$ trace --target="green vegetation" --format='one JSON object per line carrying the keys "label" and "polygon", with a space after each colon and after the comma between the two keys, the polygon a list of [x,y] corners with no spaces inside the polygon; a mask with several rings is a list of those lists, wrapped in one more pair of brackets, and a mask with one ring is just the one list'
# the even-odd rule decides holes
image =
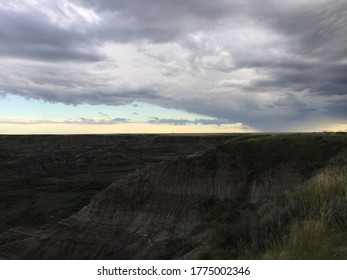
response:
{"label": "green vegetation", "polygon": [[291,199],[299,201],[301,205],[302,212],[294,218],[287,226],[287,232],[280,237],[277,242],[264,253],[263,257],[269,259],[334,259],[347,257],[347,242],[347,167],[327,167],[303,185],[298,190]]}
{"label": "green vegetation", "polygon": [[331,165],[321,170],[314,176],[299,187],[295,192],[285,195],[277,201],[270,201],[253,210],[251,205],[238,205],[231,201],[215,201],[211,204],[208,200],[203,208],[208,214],[208,220],[213,222],[207,226],[212,226],[216,229],[213,238],[208,246],[200,253],[199,258],[204,259],[337,259],[347,258],[347,166],[333,164],[334,158]]}
{"label": "green vegetation", "polygon": [[241,164],[254,173],[270,168],[276,164],[292,160],[296,162],[298,169],[303,167],[307,170],[307,174],[310,176],[312,171],[324,167],[331,158],[346,148],[347,142],[347,134],[308,133],[306,134],[281,134],[259,135],[247,135],[235,138],[229,141],[234,145],[230,146],[239,150],[241,154],[240,158]]}

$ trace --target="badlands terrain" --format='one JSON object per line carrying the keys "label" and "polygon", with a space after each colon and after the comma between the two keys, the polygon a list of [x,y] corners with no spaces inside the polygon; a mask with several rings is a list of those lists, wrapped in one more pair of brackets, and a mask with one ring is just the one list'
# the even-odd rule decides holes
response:
{"label": "badlands terrain", "polygon": [[5,259],[347,259],[347,253],[347,168],[347,133],[308,133],[302,134],[244,134],[210,135],[130,135],[0,136],[0,258]]}

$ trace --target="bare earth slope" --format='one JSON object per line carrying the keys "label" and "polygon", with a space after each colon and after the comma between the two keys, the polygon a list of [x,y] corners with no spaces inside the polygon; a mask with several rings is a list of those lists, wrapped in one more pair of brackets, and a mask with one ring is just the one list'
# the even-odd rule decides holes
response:
{"label": "bare earth slope", "polygon": [[227,200],[239,205],[242,201],[256,208],[265,201],[279,197],[285,192],[293,190],[298,184],[310,177],[313,172],[322,167],[333,157],[347,146],[346,135],[336,135],[329,138],[319,135],[268,135],[254,137],[240,137],[225,144],[198,154],[156,164],[144,169],[136,171],[124,177],[97,194],[90,203],[75,214],[61,221],[57,226],[45,231],[38,231],[18,228],[7,231],[0,236],[0,258],[7,259],[140,259],[153,258],[155,251],[165,247],[170,241],[185,238],[189,240],[189,246],[175,257],[193,258],[198,247],[208,241],[214,230],[208,227],[198,231],[195,230],[202,223],[202,203],[208,199]]}

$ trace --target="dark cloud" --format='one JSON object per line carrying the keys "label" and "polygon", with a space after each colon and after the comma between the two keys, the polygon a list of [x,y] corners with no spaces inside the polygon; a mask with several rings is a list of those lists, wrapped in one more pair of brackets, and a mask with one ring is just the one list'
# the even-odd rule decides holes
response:
{"label": "dark cloud", "polygon": [[[0,36],[1,40],[0,51],[0,56],[20,57],[42,61],[51,61],[55,62],[64,61],[82,61],[90,62],[104,60],[105,56],[97,53],[93,43],[94,38],[93,34],[86,33],[88,26],[87,22],[85,29],[74,25],[65,27],[53,22],[48,15],[36,8],[29,6],[24,6],[27,8],[23,11],[19,10],[0,9]],[[59,7],[54,5],[56,2],[52,0],[49,7],[60,13]]]}
{"label": "dark cloud", "polygon": [[151,88],[149,89],[144,88],[131,90],[132,89],[127,89],[115,91],[91,91],[90,89],[85,93],[78,91],[78,92],[71,90],[63,92],[64,93],[55,91],[57,90],[49,91],[45,89],[35,88],[37,89],[28,89],[28,92],[20,91],[18,92],[14,89],[5,89],[5,92],[9,92],[20,95],[24,95],[25,97],[42,100],[47,102],[56,103],[56,102],[75,105],[83,104],[102,105],[100,104],[111,105],[122,105],[127,104],[131,102],[136,101],[151,103],[152,99],[156,101],[168,99],[157,94],[156,91]]}
{"label": "dark cloud", "polygon": [[347,9],[347,1],[334,0],[332,1],[307,1],[297,4],[283,4],[272,1],[259,1],[253,5],[250,13],[256,20],[260,21],[268,28],[282,37],[281,42],[285,51],[284,56],[276,62],[271,56],[258,58],[245,59],[241,57],[238,61],[238,67],[252,67],[263,70],[269,73],[269,77],[253,84],[251,90],[272,88],[277,89],[290,89],[295,92],[307,89],[312,92],[312,97],[317,94],[333,95],[338,94],[347,95],[346,80],[346,61],[342,62],[347,56],[347,17],[343,15]]}
{"label": "dark cloud", "polygon": [[[342,120],[347,118],[347,14],[347,2],[343,0],[282,1],[268,0],[231,1],[227,0],[210,1],[206,0],[153,0],[115,1],[101,0],[43,1],[40,7],[34,1],[17,1],[23,9],[8,8],[5,3],[0,5],[0,55],[3,59],[0,68],[0,94],[11,93],[52,102],[61,102],[69,104],[100,104],[117,105],[140,101],[183,110],[208,116],[224,123],[244,123],[262,130],[284,130],[292,124],[315,118],[324,119]],[[152,123],[194,124],[191,120],[151,119]]]}
{"label": "dark cloud", "polygon": [[9,94],[15,94],[23,96],[27,98],[39,99],[44,101],[53,103],[58,102],[75,105],[84,104],[92,104],[121,105],[138,101],[151,103],[154,100],[167,100],[170,98],[160,95],[154,85],[132,86],[124,83],[120,86],[116,86],[119,81],[114,76],[109,74],[101,69],[103,64],[103,63],[96,65],[96,71],[91,67],[88,68],[76,66],[69,68],[62,66],[46,66],[46,65],[38,67],[24,64],[24,65],[8,67],[0,65],[0,95]]}
{"label": "dark cloud", "polygon": [[[96,10],[104,15],[106,30],[103,34],[116,41],[126,42],[140,40],[148,40],[156,43],[172,41],[176,40],[188,33],[198,30],[214,28],[216,23],[225,18],[237,14],[242,5],[241,1],[237,1],[216,0],[212,2],[207,0],[175,0],[177,1],[165,0],[160,1],[154,0],[136,0],[132,1],[122,0],[118,1],[96,0],[79,0],[80,3]],[[112,22],[123,21],[121,28]]]}
{"label": "dark cloud", "polygon": [[285,131],[291,124],[308,118],[313,115],[320,116],[325,114],[334,115],[327,108],[336,102],[329,104],[326,102],[318,103],[303,94],[300,97],[293,93],[287,93],[275,94],[264,100],[262,93],[256,94],[249,94],[239,95],[235,94],[233,98],[228,94],[219,94],[215,93],[214,98],[209,102],[202,102],[198,99],[186,99],[178,103],[181,109],[191,112],[215,117],[220,123],[242,123],[251,127],[266,131]]}

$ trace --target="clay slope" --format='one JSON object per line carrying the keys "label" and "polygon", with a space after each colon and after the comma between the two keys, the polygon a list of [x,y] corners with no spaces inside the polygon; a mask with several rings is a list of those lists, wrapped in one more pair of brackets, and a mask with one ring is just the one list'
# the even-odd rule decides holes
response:
{"label": "clay slope", "polygon": [[304,144],[305,152],[302,150],[303,144],[296,142],[295,138],[287,136],[264,136],[258,138],[234,140],[203,153],[157,164],[135,172],[112,184],[94,197],[88,205],[50,230],[38,231],[23,229],[13,229],[0,235],[0,257],[4,259],[144,259],[153,257],[153,252],[169,241],[178,238],[189,237],[194,247],[187,250],[192,250],[208,240],[214,230],[207,228],[195,235],[193,230],[201,223],[201,202],[213,198],[238,202],[243,201],[256,206],[267,200],[274,198],[295,187],[342,149],[346,145],[338,142],[326,149],[325,144],[313,137]]}

